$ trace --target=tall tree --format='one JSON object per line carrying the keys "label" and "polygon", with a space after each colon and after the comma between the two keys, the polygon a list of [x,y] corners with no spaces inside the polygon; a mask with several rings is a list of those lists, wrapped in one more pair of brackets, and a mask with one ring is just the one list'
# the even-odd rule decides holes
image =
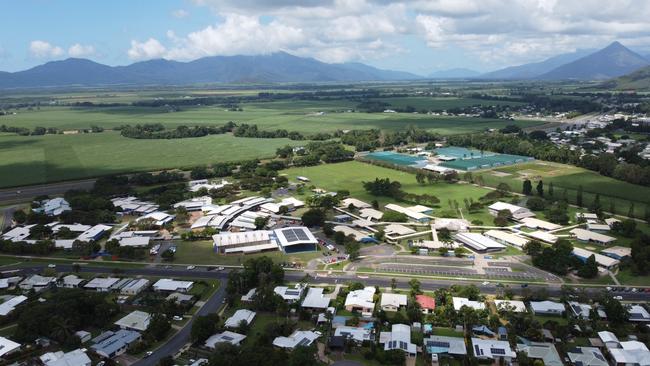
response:
{"label": "tall tree", "polygon": [[582,207],[583,207],[583,189],[582,185],[579,185],[577,192],[576,201],[577,206]]}
{"label": "tall tree", "polygon": [[537,185],[536,188],[537,194],[541,197],[545,196],[544,195],[544,187],[543,182],[544,181],[540,180]]}
{"label": "tall tree", "polygon": [[531,195],[532,193],[532,184],[530,180],[529,179],[525,179],[523,183],[522,192],[524,195]]}

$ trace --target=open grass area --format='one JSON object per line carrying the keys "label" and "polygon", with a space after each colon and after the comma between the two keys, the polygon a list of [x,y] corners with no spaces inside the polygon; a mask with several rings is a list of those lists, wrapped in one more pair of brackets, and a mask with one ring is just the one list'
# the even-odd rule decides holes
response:
{"label": "open grass area", "polygon": [[295,262],[304,265],[311,259],[322,257],[321,251],[286,254],[284,252],[274,251],[243,255],[235,255],[237,254],[228,255],[218,254],[213,251],[213,245],[212,241],[194,241],[192,242],[184,242],[177,246],[177,251],[175,255],[174,263],[181,264],[216,265],[216,264],[227,265],[242,265],[247,259],[252,258],[266,256],[278,263],[285,262]]}
{"label": "open grass area", "polygon": [[[376,199],[381,206],[395,201],[386,197],[378,197],[368,194],[363,188],[362,183],[377,178],[387,178],[401,182],[404,191],[419,194],[428,194],[437,196],[441,201],[435,213],[439,215],[441,210],[457,216],[457,212],[449,205],[449,201],[457,200],[462,208],[464,198],[476,200],[490,191],[470,184],[458,184],[438,183],[431,185],[421,185],[416,182],[414,174],[354,161],[341,163],[283,170],[280,174],[286,174],[290,180],[295,181],[296,176],[305,176],[311,180],[310,184],[331,191],[346,189],[350,191],[351,196],[368,202]],[[464,213],[466,218],[471,219],[492,220],[487,211],[483,211],[473,214]]]}
{"label": "open grass area", "polygon": [[455,108],[461,108],[479,105],[487,105],[491,106],[502,105],[521,105],[525,103],[507,101],[487,100],[470,98],[448,97],[398,97],[394,98],[382,98],[379,100],[389,103],[392,108],[403,108],[409,106],[413,107],[417,110],[425,109],[428,110],[445,110]]}
{"label": "open grass area", "polygon": [[635,275],[628,269],[619,271],[618,276],[616,276],[620,283],[624,285],[639,286],[650,286],[650,275],[640,276]]}
{"label": "open grass area", "polygon": [[14,186],[84,178],[117,173],[154,170],[167,168],[188,167],[219,162],[268,157],[274,156],[277,148],[286,145],[299,145],[300,142],[287,139],[260,139],[238,138],[228,135],[215,135],[198,138],[165,140],[140,140],[121,137],[117,132],[108,131],[103,133],[72,135],[51,135],[26,137],[9,135],[0,135],[0,188]]}
{"label": "open grass area", "polygon": [[[617,214],[627,215],[632,202],[635,202],[634,209],[635,217],[642,218],[645,212],[646,205],[650,205],[650,187],[635,185],[604,176],[592,171],[569,165],[542,161],[530,162],[532,163],[521,164],[473,173],[475,175],[481,175],[486,185],[495,186],[502,182],[508,183],[514,191],[521,192],[523,181],[526,177],[534,181],[543,180],[547,194],[551,181],[554,186],[554,196],[563,197],[565,190],[569,202],[575,204],[579,186],[583,186],[583,206],[588,207],[595,198],[596,194],[600,194],[600,201],[605,211],[609,211],[612,203]],[[510,174],[505,176],[501,173]]]}

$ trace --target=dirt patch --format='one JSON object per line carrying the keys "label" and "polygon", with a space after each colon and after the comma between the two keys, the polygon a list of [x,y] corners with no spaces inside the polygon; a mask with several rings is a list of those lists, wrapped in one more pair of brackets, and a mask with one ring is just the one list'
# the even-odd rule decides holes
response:
{"label": "dirt patch", "polygon": [[493,171],[492,174],[493,175],[497,177],[505,177],[510,176],[513,174],[499,171]]}

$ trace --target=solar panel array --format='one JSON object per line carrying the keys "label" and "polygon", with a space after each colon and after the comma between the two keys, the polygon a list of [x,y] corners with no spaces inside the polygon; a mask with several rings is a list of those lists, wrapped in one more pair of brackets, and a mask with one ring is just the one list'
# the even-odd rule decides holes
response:
{"label": "solar panel array", "polygon": [[427,344],[428,346],[444,348],[450,348],[450,344],[449,342],[437,341],[428,341]]}
{"label": "solar panel array", "polygon": [[504,349],[492,348],[490,350],[493,355],[505,355],[505,351]]}
{"label": "solar panel array", "polygon": [[304,241],[309,239],[308,235],[305,233],[303,229],[297,229],[287,228],[287,229],[280,230],[284,236],[289,243],[297,241]]}

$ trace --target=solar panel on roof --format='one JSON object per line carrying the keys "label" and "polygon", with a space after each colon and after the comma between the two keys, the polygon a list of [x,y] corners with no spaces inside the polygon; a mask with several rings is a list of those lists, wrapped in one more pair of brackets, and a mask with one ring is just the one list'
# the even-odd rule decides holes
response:
{"label": "solar panel on roof", "polygon": [[605,361],[604,357],[600,354],[596,352],[593,352],[593,356],[598,359],[602,361]]}
{"label": "solar panel on roof", "polygon": [[227,341],[230,341],[234,339],[235,338],[233,338],[229,336],[226,335],[222,336],[222,340],[223,339]]}
{"label": "solar panel on roof", "polygon": [[450,347],[450,343],[449,342],[435,341],[429,341],[428,344],[429,346],[445,348],[449,348]]}
{"label": "solar panel on roof", "polygon": [[505,350],[503,349],[491,348],[490,350],[492,354],[503,355],[505,355]]}
{"label": "solar panel on roof", "polygon": [[308,240],[308,237],[306,233],[302,230],[293,230],[294,234],[299,238],[297,239],[304,241],[304,240]]}

